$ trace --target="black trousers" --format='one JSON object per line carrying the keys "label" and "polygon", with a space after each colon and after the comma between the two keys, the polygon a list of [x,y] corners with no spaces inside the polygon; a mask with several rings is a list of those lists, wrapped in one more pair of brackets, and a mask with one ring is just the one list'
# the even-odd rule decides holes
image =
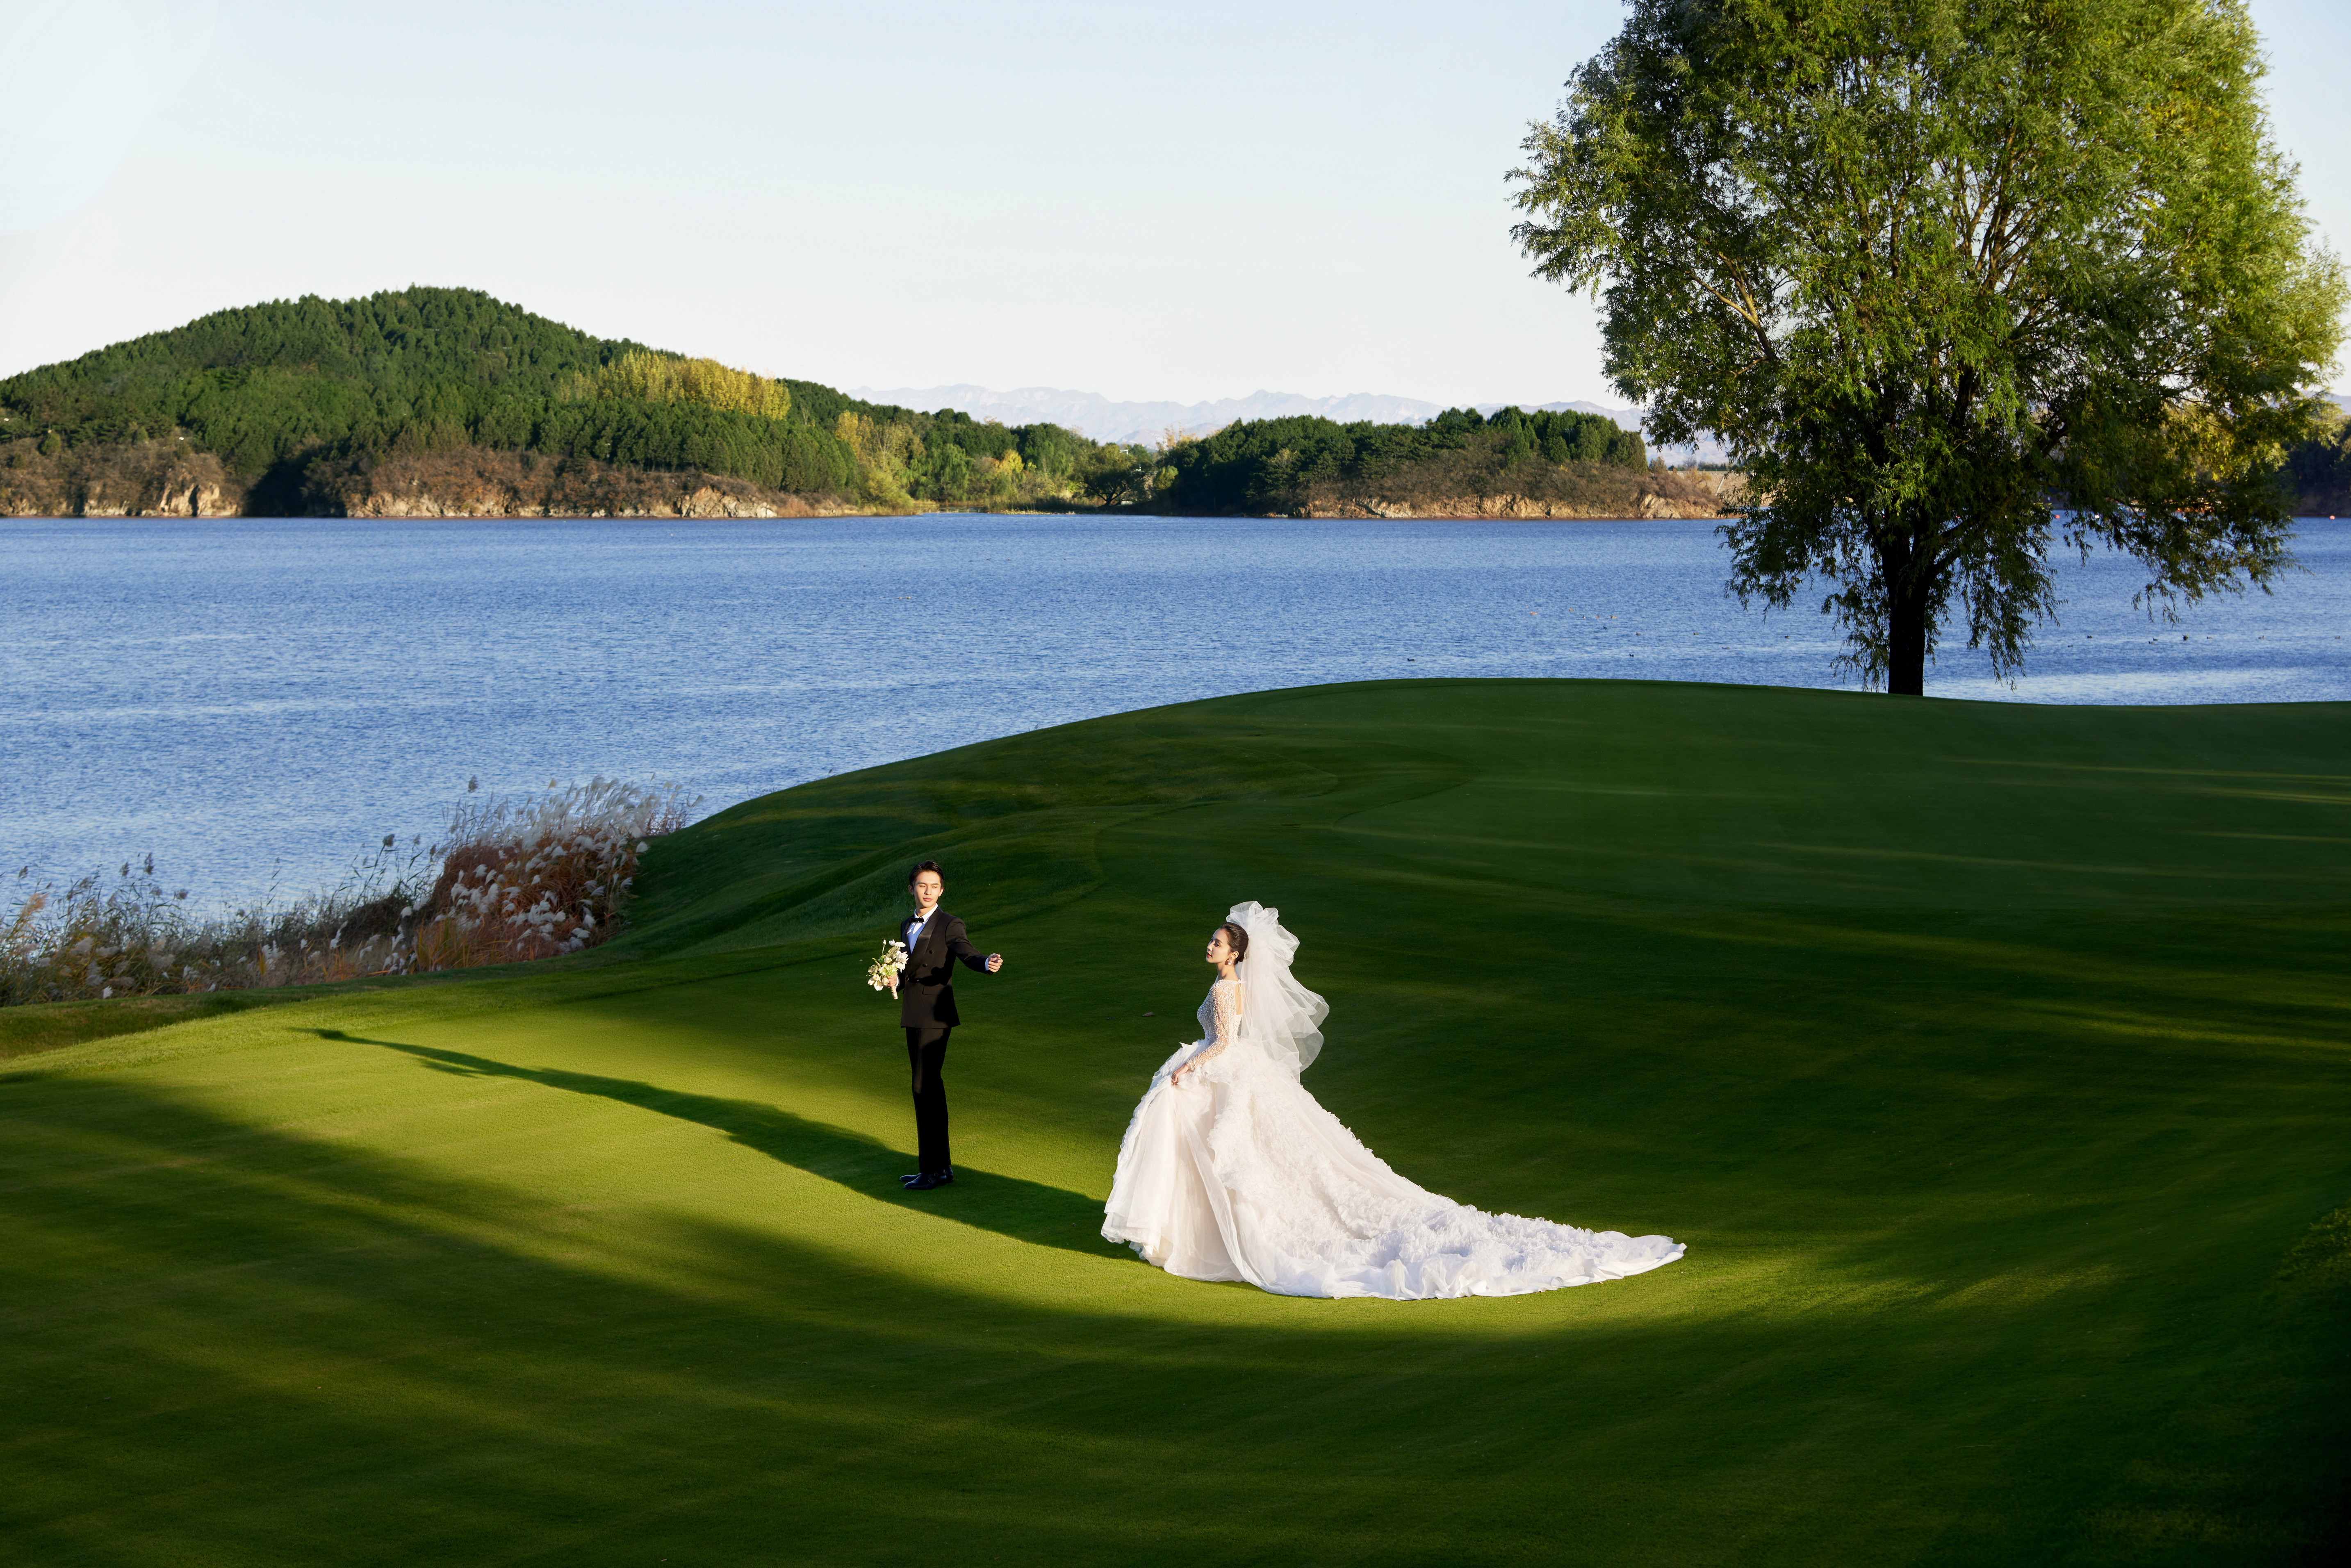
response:
{"label": "black trousers", "polygon": [[924,1174],[943,1173],[951,1168],[948,1127],[948,1112],[943,1080],[944,1062],[952,1027],[905,1028],[918,1144],[918,1170]]}

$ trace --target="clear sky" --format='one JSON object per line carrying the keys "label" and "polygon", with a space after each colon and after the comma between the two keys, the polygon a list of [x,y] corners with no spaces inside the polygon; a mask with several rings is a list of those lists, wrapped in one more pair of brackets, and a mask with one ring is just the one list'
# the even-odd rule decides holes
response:
{"label": "clear sky", "polygon": [[[1554,109],[1565,77],[1620,25],[1615,0],[1478,0],[1447,7],[1362,0],[898,4],[407,0],[397,5],[241,0],[0,0],[0,365],[5,374],[230,306],[311,293],[338,298],[413,283],[473,286],[587,329],[843,386],[1045,385],[1186,402],[1256,392],[1394,393],[1441,402],[1614,400],[1599,371],[1592,302],[1526,277],[1503,178],[1529,121]],[[2273,119],[2328,243],[2351,247],[2351,8],[2341,0],[2254,0],[2271,56]]]}

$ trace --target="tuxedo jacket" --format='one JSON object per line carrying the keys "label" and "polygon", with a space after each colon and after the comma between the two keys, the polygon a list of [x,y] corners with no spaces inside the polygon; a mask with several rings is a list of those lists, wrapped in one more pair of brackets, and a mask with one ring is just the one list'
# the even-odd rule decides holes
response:
{"label": "tuxedo jacket", "polygon": [[946,1028],[960,1024],[952,985],[953,964],[958,961],[976,971],[986,971],[986,958],[968,940],[964,921],[937,907],[909,950],[900,977],[901,1024],[908,1028]]}

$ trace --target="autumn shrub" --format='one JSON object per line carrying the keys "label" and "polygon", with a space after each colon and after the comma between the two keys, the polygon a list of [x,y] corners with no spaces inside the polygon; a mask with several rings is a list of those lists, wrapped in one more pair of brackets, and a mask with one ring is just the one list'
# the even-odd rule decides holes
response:
{"label": "autumn shrub", "polygon": [[684,825],[696,804],[674,786],[644,788],[601,779],[513,800],[471,797],[455,808],[440,843],[387,836],[334,889],[280,903],[275,896],[206,916],[193,911],[187,888],[168,889],[152,856],[57,887],[20,868],[16,907],[0,924],[0,1005],[309,984],[517,961],[578,950],[606,939],[619,925],[641,856],[653,838]]}
{"label": "autumn shrub", "polygon": [[684,826],[699,800],[686,800],[678,787],[645,788],[599,778],[588,784],[517,801],[494,800],[461,805],[451,819],[440,869],[428,894],[407,914],[414,930],[410,950],[417,969],[434,970],[526,960],[579,950],[609,936],[631,893],[637,861],[653,838]]}

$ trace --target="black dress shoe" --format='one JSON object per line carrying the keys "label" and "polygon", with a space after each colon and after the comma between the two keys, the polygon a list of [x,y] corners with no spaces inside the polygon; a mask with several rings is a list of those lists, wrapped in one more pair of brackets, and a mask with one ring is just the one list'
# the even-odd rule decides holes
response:
{"label": "black dress shoe", "polygon": [[905,1175],[900,1178],[902,1186],[911,1188],[918,1182],[924,1179],[922,1173]]}
{"label": "black dress shoe", "polygon": [[925,1173],[906,1183],[907,1189],[914,1191],[925,1191],[947,1185],[951,1185],[954,1179],[951,1170],[945,1170],[935,1173]]}

